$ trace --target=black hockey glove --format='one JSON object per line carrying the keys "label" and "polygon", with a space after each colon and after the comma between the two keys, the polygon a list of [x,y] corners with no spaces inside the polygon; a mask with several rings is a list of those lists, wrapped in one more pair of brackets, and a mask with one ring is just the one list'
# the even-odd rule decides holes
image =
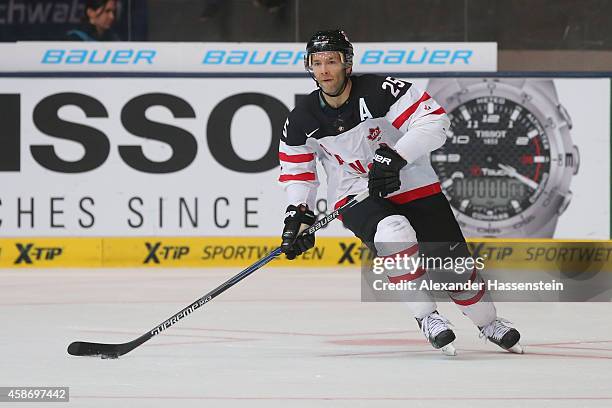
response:
{"label": "black hockey glove", "polygon": [[314,247],[315,242],[315,238],[314,234],[306,234],[300,235],[300,233],[315,224],[316,218],[314,214],[306,205],[302,204],[297,207],[293,205],[288,206],[286,211],[284,223],[285,225],[282,236],[281,251],[285,253],[287,258],[291,260]]}
{"label": "black hockey glove", "polygon": [[384,197],[400,188],[400,170],[408,163],[398,153],[385,144],[375,151],[372,166],[369,172],[369,181],[368,185],[370,196],[377,197]]}

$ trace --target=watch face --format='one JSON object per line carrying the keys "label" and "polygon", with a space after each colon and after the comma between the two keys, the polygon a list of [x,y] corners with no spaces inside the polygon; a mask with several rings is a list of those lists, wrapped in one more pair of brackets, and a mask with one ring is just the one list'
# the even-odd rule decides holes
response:
{"label": "watch face", "polygon": [[484,96],[464,102],[450,112],[451,128],[447,135],[448,139],[444,146],[431,154],[432,165],[440,177],[443,190],[454,209],[465,215],[474,219],[491,221],[508,219],[524,212],[534,203],[545,187],[550,171],[550,144],[544,128],[534,114],[518,103],[506,98],[491,96]]}

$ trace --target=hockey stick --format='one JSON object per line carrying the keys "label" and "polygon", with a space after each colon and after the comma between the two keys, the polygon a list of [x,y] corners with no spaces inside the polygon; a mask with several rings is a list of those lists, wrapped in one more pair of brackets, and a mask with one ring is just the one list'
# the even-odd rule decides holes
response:
{"label": "hockey stick", "polygon": [[[99,356],[102,358],[116,358],[129,352],[170,327],[199,308],[203,306],[214,298],[239,282],[281,254],[281,248],[278,247],[256,262],[222,284],[149,331],[136,339],[126,343],[112,344],[84,342],[78,341],[70,344],[67,350],[70,355],[79,356]],[[338,217],[345,211],[368,197],[368,191],[364,191],[354,197],[345,204],[330,214],[315,223],[303,233],[306,234],[312,234],[324,227],[330,222]]]}

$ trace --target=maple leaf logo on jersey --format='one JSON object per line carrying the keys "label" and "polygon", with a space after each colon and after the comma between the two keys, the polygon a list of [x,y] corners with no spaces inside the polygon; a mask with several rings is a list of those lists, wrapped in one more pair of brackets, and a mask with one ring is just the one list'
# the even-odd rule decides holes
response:
{"label": "maple leaf logo on jersey", "polygon": [[374,141],[379,141],[381,137],[380,138],[381,131],[379,127],[375,127],[377,128],[370,128],[369,130],[369,134],[367,137],[369,140]]}

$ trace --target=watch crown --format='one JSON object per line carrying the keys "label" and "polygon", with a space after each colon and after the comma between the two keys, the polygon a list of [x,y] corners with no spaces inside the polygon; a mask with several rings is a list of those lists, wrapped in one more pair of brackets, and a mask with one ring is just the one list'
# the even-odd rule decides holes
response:
{"label": "watch crown", "polygon": [[576,145],[573,145],[572,150],[572,154],[574,158],[574,164],[573,175],[576,175],[578,172],[580,165],[580,156],[578,148]]}

